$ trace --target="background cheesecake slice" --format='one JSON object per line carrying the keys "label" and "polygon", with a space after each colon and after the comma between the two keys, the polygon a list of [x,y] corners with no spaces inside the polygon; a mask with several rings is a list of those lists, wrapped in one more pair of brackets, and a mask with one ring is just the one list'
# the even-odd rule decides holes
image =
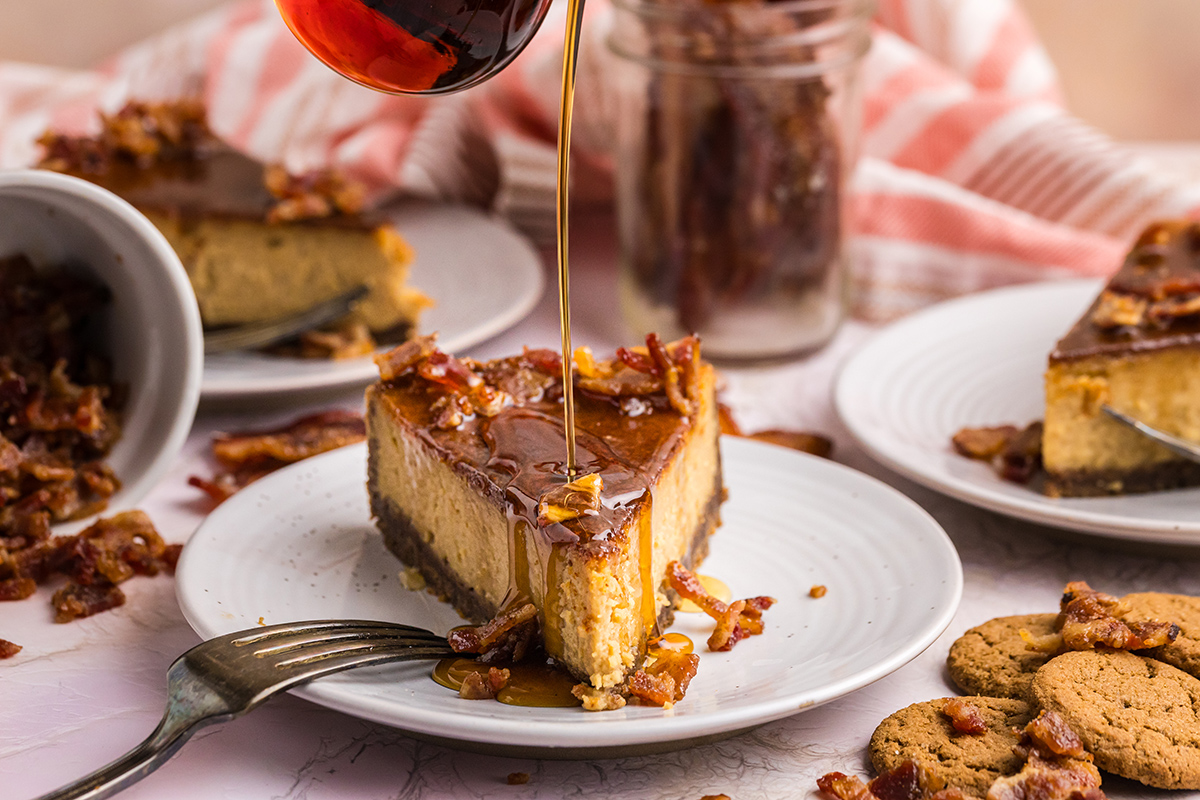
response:
{"label": "background cheesecake slice", "polygon": [[1155,223],[1142,233],[1126,260],[1093,304],[1050,354],[1045,380],[1046,398],[1043,459],[1047,474],[1046,491],[1050,495],[1085,496],[1153,491],[1200,484],[1200,467],[1107,417],[1100,409],[1106,404],[1160,430],[1200,444],[1200,224],[1183,221]]}
{"label": "background cheesecake slice", "polygon": [[302,311],[363,284],[370,290],[351,315],[375,334],[391,334],[397,341],[414,328],[420,312],[431,304],[427,297],[406,284],[413,254],[406,242],[381,216],[360,212],[361,193],[331,172],[291,177],[279,167],[268,167],[221,144],[206,128],[203,105],[185,102],[155,104],[131,103],[113,116],[102,116],[102,131],[94,137],[70,137],[48,134],[41,139],[47,153],[41,166],[92,181],[121,196],[145,214],[166,237],[180,257],[194,289],[206,328],[273,320]]}
{"label": "background cheesecake slice", "polygon": [[[403,561],[420,569],[431,589],[451,602],[469,620],[482,623],[516,602],[531,602],[537,607],[545,651],[575,676],[597,688],[617,687],[640,663],[657,624],[668,624],[672,612],[665,568],[674,559],[692,568],[705,557],[723,496],[713,369],[698,359],[698,347],[692,338],[662,351],[677,382],[669,395],[664,384],[672,378],[638,370],[621,362],[581,363],[576,396],[578,462],[586,475],[599,475],[603,486],[593,505],[576,517],[554,522],[555,492],[566,483],[561,384],[556,356],[550,351],[526,351],[525,355],[483,363],[450,359],[424,339],[407,343],[380,360],[383,380],[368,389],[369,487],[372,510],[388,548]],[[648,354],[627,352],[628,361],[642,367],[655,365]]]}

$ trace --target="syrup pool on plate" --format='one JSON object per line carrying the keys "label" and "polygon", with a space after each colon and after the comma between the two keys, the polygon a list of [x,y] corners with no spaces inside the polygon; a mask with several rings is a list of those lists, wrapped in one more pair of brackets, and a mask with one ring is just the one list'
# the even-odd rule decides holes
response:
{"label": "syrup pool on plate", "polygon": [[524,48],[541,24],[551,0],[475,0],[471,5],[457,0],[275,0],[281,15],[296,37],[325,64],[350,79],[371,88],[390,93],[447,93],[473,86],[501,70]]}

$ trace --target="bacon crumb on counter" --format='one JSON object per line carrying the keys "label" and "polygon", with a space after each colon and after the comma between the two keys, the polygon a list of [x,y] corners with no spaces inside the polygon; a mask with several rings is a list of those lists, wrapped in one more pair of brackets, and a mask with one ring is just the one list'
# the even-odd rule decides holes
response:
{"label": "bacon crumb on counter", "polygon": [[1100,790],[1101,775],[1093,763],[1093,756],[1087,752],[1078,736],[1060,715],[1051,711],[1043,711],[1022,730],[1020,748],[1027,753],[1027,762],[1018,774],[998,778],[987,792],[987,800],[1105,800],[1105,794]]}
{"label": "bacon crumb on counter", "polygon": [[743,639],[763,632],[762,614],[776,602],[774,598],[765,596],[753,597],[727,604],[709,594],[694,574],[675,561],[668,563],[667,573],[670,586],[682,597],[690,600],[716,621],[716,628],[708,640],[709,649],[715,651],[727,651]]}
{"label": "bacon crumb on counter", "polygon": [[144,512],[130,511],[100,520],[75,536],[50,536],[47,514],[34,515],[36,522],[26,527],[37,531],[19,549],[11,546],[14,537],[7,537],[8,547],[0,547],[0,600],[15,600],[30,596],[38,585],[57,575],[67,576],[69,582],[55,592],[52,599],[56,622],[66,622],[122,605],[126,597],[118,585],[136,575],[151,576],[161,573],[173,574],[183,545],[166,545]]}
{"label": "bacon crumb on counter", "polygon": [[200,489],[218,504],[254,481],[284,466],[327,451],[366,440],[365,422],[361,415],[351,411],[331,410],[300,418],[280,428],[266,431],[215,434],[211,449],[222,470],[209,479],[191,475],[188,484]]}
{"label": "bacon crumb on counter", "polygon": [[838,772],[828,773],[817,779],[818,788],[824,793],[840,800],[965,800],[965,795],[960,789],[946,786],[946,781],[923,762],[909,760],[903,762],[893,769],[883,773],[868,783],[864,783],[861,779]]}
{"label": "bacon crumb on counter", "polygon": [[951,722],[953,728],[960,733],[972,735],[982,735],[988,731],[988,727],[978,707],[958,698],[950,698],[943,704],[942,712]]}
{"label": "bacon crumb on counter", "polygon": [[508,785],[523,785],[528,783],[530,779],[529,773],[523,772],[514,772],[508,774],[506,781]]}
{"label": "bacon crumb on counter", "polygon": [[827,593],[827,586],[818,584],[812,586],[809,591],[809,595],[811,598],[818,599],[824,597]]}
{"label": "bacon crumb on counter", "polygon": [[11,658],[19,653],[23,648],[22,646],[4,639],[0,639],[0,660]]}

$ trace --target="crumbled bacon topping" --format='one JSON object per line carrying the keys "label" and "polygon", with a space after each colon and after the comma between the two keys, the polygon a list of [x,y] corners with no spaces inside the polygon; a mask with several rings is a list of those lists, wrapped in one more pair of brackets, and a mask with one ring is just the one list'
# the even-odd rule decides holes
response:
{"label": "crumbled bacon topping", "polygon": [[[6,537],[0,547],[0,600],[22,599],[32,594],[36,586],[56,575],[65,575],[70,581],[56,592],[52,600],[57,622],[65,622],[124,604],[125,597],[118,585],[136,575],[153,576],[162,572],[173,573],[182,545],[166,545],[145,514],[139,511],[129,511],[101,520],[74,536],[50,536],[48,515],[43,511],[24,522],[17,536]],[[15,539],[22,539],[22,545],[14,547]]]}
{"label": "crumbled bacon topping", "polygon": [[103,175],[115,162],[129,162],[145,168],[162,161],[195,159],[205,144],[213,139],[207,126],[204,104],[197,100],[186,99],[169,102],[154,103],[130,101],[113,115],[100,113],[100,132],[94,136],[69,136],[48,131],[37,140],[45,151],[39,167],[56,171]]}
{"label": "crumbled bacon topping", "polygon": [[962,790],[946,786],[946,781],[924,762],[906,760],[891,770],[881,774],[868,784],[856,777],[839,772],[828,773],[817,779],[818,788],[824,793],[840,800],[966,800]]}
{"label": "crumbled bacon topping", "polygon": [[451,630],[447,638],[451,647],[455,652],[476,654],[478,662],[493,663],[499,662],[519,663],[529,651],[536,638],[538,630],[537,609],[532,603],[524,603],[503,611],[490,621],[479,626],[463,626]]}
{"label": "crumbled bacon topping", "polygon": [[365,189],[361,184],[351,181],[338,171],[331,169],[314,170],[298,175],[291,174],[281,165],[270,165],[264,171],[264,182],[269,192],[279,200],[268,213],[267,222],[272,223],[327,217],[337,214],[353,215],[361,211],[365,202]]}
{"label": "crumbled bacon topping", "polygon": [[655,656],[653,663],[634,673],[629,682],[628,693],[642,703],[669,708],[675,703],[683,699],[689,685],[699,667],[699,657],[693,654],[661,649]]}
{"label": "crumbled bacon topping", "polygon": [[505,668],[489,667],[488,672],[471,672],[467,674],[459,690],[460,697],[470,700],[478,700],[495,699],[499,691],[507,685],[511,675],[510,670]]}
{"label": "crumbled bacon topping", "polygon": [[1057,712],[1043,711],[1021,731],[1021,743],[1018,748],[1026,753],[1027,762],[1019,773],[997,779],[988,791],[987,800],[1104,800],[1105,796],[1100,789],[1101,779],[1091,754],[1087,752],[1078,736]]}
{"label": "crumbled bacon topping", "polygon": [[1036,421],[1022,429],[1009,425],[992,427],[960,429],[952,438],[954,449],[960,454],[969,458],[989,462],[998,475],[1006,480],[1022,484],[1030,482],[1040,470],[1042,463],[1043,422]]}
{"label": "crumbled bacon topping", "polygon": [[1116,597],[1091,589],[1087,582],[1068,583],[1061,602],[1061,631],[1064,647],[1069,650],[1093,649],[1098,645],[1121,650],[1139,650],[1170,644],[1179,634],[1179,627],[1169,622],[1151,621],[1128,623],[1122,619],[1128,612],[1128,606]]}
{"label": "crumbled bacon topping", "polygon": [[361,415],[351,411],[332,410],[302,417],[278,429],[256,432],[218,433],[213,437],[212,451],[222,469],[209,479],[192,476],[187,483],[205,492],[218,504],[251,482],[284,466],[327,451],[366,440],[365,423]]}
{"label": "crumbled bacon topping", "polygon": [[716,628],[708,640],[709,649],[715,651],[727,651],[743,639],[763,632],[762,614],[776,602],[774,598],[765,596],[753,597],[727,604],[707,592],[696,576],[685,568],[676,560],[667,565],[667,575],[671,587],[682,597],[690,600],[717,622]]}
{"label": "crumbled bacon topping", "polygon": [[120,436],[118,391],[109,385],[108,362],[86,349],[88,320],[109,300],[105,288],[57,270],[39,274],[25,256],[0,258],[0,547],[6,537],[21,536],[20,529],[43,511],[51,522],[80,519],[102,510],[121,484],[103,460]]}
{"label": "crumbled bacon topping", "polygon": [[956,732],[972,735],[982,735],[988,731],[988,727],[978,707],[960,698],[950,698],[945,701],[942,707],[942,712],[950,721]]}
{"label": "crumbled bacon topping", "polygon": [[1137,327],[1144,323],[1148,307],[1148,300],[1142,298],[1105,290],[1100,296],[1091,316],[1092,323],[1101,329],[1111,329],[1127,326]]}
{"label": "crumbled bacon topping", "polygon": [[603,480],[600,474],[595,473],[580,477],[561,486],[549,490],[539,499],[538,514],[538,523],[543,526],[597,514],[600,508],[600,496],[603,489]]}
{"label": "crumbled bacon topping", "polygon": [[[455,358],[437,349],[434,336],[417,337],[375,358],[383,384],[407,380],[421,380],[439,396],[431,404],[434,428],[453,431],[475,416],[493,417],[507,407],[561,396],[561,356],[550,349],[526,349],[520,357],[486,362]],[[647,402],[652,395],[665,396],[668,405],[683,416],[693,414],[699,399],[699,343],[693,336],[665,346],[655,334],[649,335],[647,348],[619,349],[614,360],[597,360],[586,347],[575,350],[573,378],[580,391],[602,398],[610,398],[627,417],[654,412],[655,406]]]}

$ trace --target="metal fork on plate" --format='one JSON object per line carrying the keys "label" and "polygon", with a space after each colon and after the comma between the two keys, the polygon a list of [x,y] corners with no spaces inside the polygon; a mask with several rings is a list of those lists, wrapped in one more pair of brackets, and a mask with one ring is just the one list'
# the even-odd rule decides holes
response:
{"label": "metal fork on plate", "polygon": [[204,642],[177,659],[168,670],[168,698],[165,716],[151,736],[123,757],[77,781],[36,800],[102,800],[122,790],[161,766],[201,727],[238,718],[277,693],[322,676],[354,668],[408,660],[437,659],[454,655],[445,638],[420,628],[376,621],[333,620],[283,624],[236,632]]}

